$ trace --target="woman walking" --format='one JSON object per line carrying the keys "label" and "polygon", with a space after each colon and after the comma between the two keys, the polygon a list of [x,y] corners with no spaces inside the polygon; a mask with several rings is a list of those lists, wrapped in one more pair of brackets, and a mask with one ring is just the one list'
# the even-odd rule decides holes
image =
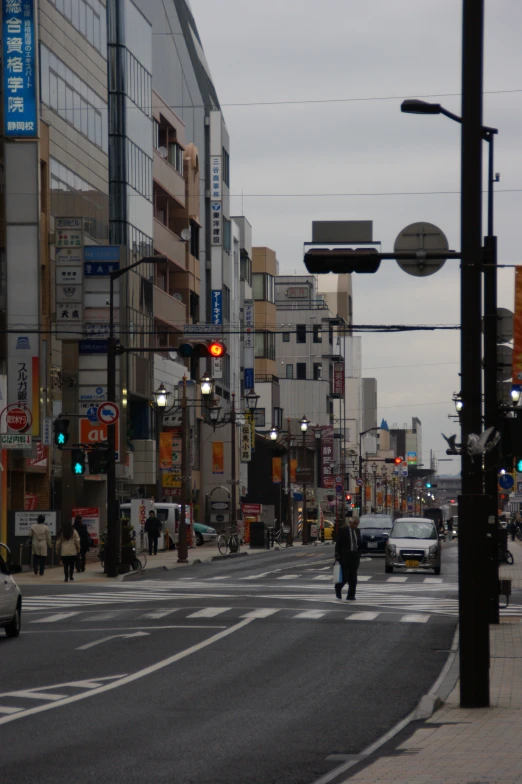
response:
{"label": "woman walking", "polygon": [[70,521],[63,523],[61,530],[56,541],[56,552],[61,558],[64,567],[65,583],[69,580],[74,581],[74,568],[77,557],[80,552],[80,537]]}
{"label": "woman walking", "polygon": [[45,516],[41,514],[37,516],[37,522],[31,526],[31,539],[33,558],[34,575],[44,575],[48,547],[52,547],[52,543],[50,531],[48,527],[45,523]]}

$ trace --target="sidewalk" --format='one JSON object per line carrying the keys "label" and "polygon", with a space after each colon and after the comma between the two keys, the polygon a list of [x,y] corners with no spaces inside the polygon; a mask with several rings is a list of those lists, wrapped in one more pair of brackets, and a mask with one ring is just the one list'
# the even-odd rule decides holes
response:
{"label": "sidewalk", "polygon": [[[522,735],[522,617],[502,617],[500,625],[490,627],[490,708],[469,710],[459,708],[459,687],[458,683],[442,707],[420,726],[411,737],[399,746],[389,756],[385,752],[359,772],[346,779],[351,784],[520,784],[522,780],[522,749],[520,742]],[[508,546],[515,559],[513,567],[501,565],[500,576],[512,580],[512,587],[522,587],[522,543],[509,541]]]}

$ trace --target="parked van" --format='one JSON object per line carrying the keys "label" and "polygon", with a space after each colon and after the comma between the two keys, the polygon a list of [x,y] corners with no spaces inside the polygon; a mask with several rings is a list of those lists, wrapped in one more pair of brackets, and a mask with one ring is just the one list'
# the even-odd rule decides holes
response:
{"label": "parked van", "polygon": [[[178,541],[179,525],[181,517],[181,508],[179,504],[169,503],[153,503],[151,507],[157,517],[161,520],[163,527],[162,533],[158,545],[160,549],[165,549],[164,539],[165,529],[169,534],[169,546],[172,550]],[[140,536],[140,525],[138,521],[132,520],[131,511],[131,503],[125,503],[120,505],[120,517],[123,519],[130,519],[135,530],[136,536]],[[146,537],[144,541],[145,547],[147,543]]]}

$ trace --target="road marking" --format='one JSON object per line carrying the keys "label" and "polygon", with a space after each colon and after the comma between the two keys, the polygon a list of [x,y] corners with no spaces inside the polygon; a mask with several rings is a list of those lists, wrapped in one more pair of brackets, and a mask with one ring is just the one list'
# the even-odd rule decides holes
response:
{"label": "road marking", "polygon": [[75,650],[86,650],[103,643],[115,639],[125,639],[136,638],[146,636],[150,636],[148,632],[139,631],[133,634],[121,634],[113,635],[100,639],[79,647]]}
{"label": "road marking", "polygon": [[241,616],[242,618],[249,619],[262,618],[266,618],[280,611],[279,609],[265,608],[259,608],[259,609],[251,611]]}
{"label": "road marking", "polygon": [[426,623],[429,619],[430,615],[411,614],[405,615],[401,617],[400,622],[413,623]]}
{"label": "road marking", "polygon": [[76,610],[75,612],[61,613],[53,615],[43,618],[31,621],[30,623],[53,623],[58,622],[67,618],[75,616],[79,614]]}
{"label": "road marking", "polygon": [[[98,621],[104,621],[114,619],[117,614],[117,610],[112,612],[98,613],[90,613],[89,617],[81,619],[84,623]],[[32,621],[33,624],[35,621]]]}
{"label": "road marking", "polygon": [[426,584],[438,584],[443,583],[443,578],[435,577],[426,577],[423,582]]}
{"label": "road marking", "polygon": [[[271,572],[266,572],[264,573],[257,574],[255,575],[251,575],[246,577],[238,578],[240,580],[253,580],[261,578],[271,574]],[[275,578],[278,579],[289,579],[287,578]]]}
{"label": "road marking", "polygon": [[311,578],[315,581],[331,581],[332,579],[331,575],[322,575]]}
{"label": "road marking", "polygon": [[297,579],[302,575],[297,575],[293,574],[295,575],[286,575],[277,577],[276,580],[292,580]]}
{"label": "road marking", "polygon": [[372,576],[370,575],[358,575],[358,581],[362,582],[366,582],[372,579]]}
{"label": "road marking", "polygon": [[372,612],[357,612],[359,613],[354,613],[349,616],[347,616],[346,620],[365,621],[370,621],[376,619],[380,613]]}
{"label": "road marking", "polygon": [[117,680],[93,690],[69,697],[59,702],[40,706],[0,718],[0,726],[26,716],[38,714],[48,710],[77,702],[120,687],[131,683],[167,667],[191,655],[240,630],[252,622],[253,618],[246,618],[237,624],[222,631],[205,640],[182,651],[130,675],[122,677]]}
{"label": "road marking", "polygon": [[58,701],[63,699],[67,696],[64,694],[54,694],[47,692],[37,692],[33,690],[22,690],[18,691],[10,692],[9,696],[22,698],[27,699],[33,699],[44,700],[52,702]]}
{"label": "road marking", "polygon": [[214,576],[216,577],[211,577],[207,579],[213,581],[230,579],[230,576]]}
{"label": "road marking", "polygon": [[324,612],[317,610],[311,610],[307,611],[303,611],[293,616],[294,619],[317,619],[322,618],[325,614]]}
{"label": "road marking", "polygon": [[22,708],[4,707],[0,706],[0,714],[13,714],[25,710]]}
{"label": "road marking", "polygon": [[215,608],[209,607],[198,611],[187,616],[189,618],[212,618],[231,610],[232,608],[227,607],[223,608]]}
{"label": "road marking", "polygon": [[175,608],[170,610],[162,611],[155,611],[144,614],[138,617],[143,618],[156,619],[160,619],[176,612],[181,608]]}
{"label": "road marking", "polygon": [[408,578],[404,576],[394,576],[396,577],[391,577],[387,578],[386,582],[391,583],[403,583],[407,582]]}

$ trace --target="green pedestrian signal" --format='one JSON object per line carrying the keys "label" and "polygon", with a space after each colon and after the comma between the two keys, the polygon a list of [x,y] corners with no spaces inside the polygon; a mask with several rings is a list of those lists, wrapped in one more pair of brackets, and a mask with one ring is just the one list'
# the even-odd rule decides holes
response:
{"label": "green pedestrian signal", "polygon": [[516,458],[515,466],[518,473],[522,473],[522,458]]}
{"label": "green pedestrian signal", "polygon": [[73,449],[71,452],[71,468],[73,475],[78,476],[84,475],[86,470],[85,453],[82,449]]}
{"label": "green pedestrian signal", "polygon": [[426,483],[426,488],[428,488],[428,489],[432,487],[431,483],[427,482],[429,483]]}
{"label": "green pedestrian signal", "polygon": [[69,433],[68,431],[70,422],[69,419],[58,417],[54,422],[54,444],[60,448],[66,445],[69,439]]}

